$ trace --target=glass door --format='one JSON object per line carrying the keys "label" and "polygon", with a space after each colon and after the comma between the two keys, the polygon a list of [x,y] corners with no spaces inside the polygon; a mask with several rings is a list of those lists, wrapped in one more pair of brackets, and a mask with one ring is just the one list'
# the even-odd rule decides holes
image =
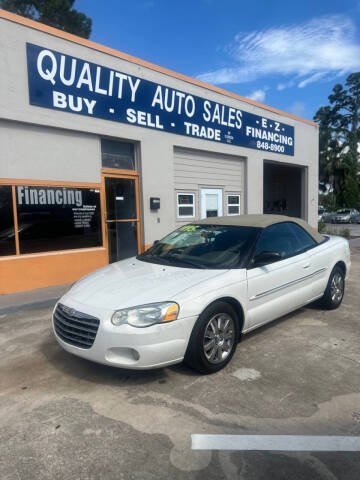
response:
{"label": "glass door", "polygon": [[222,189],[214,189],[201,189],[201,218],[215,217],[223,215],[222,200]]}
{"label": "glass door", "polygon": [[106,207],[106,223],[108,240],[109,256],[109,262],[111,263],[137,255],[140,250],[140,230],[138,214],[138,177],[130,178],[111,177],[105,176],[105,183]]}

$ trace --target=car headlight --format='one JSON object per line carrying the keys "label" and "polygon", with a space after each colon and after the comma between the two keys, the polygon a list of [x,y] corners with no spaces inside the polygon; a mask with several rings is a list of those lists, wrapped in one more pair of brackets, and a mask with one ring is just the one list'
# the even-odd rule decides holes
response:
{"label": "car headlight", "polygon": [[114,312],[111,319],[112,324],[116,326],[127,324],[141,328],[150,326],[156,324],[170,322],[177,319],[179,312],[179,305],[174,302],[164,302],[160,303],[155,303],[122,309]]}

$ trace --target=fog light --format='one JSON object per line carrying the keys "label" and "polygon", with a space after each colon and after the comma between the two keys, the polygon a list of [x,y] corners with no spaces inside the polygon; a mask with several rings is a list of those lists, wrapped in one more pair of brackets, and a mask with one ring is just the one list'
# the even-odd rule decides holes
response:
{"label": "fog light", "polygon": [[105,358],[108,362],[116,364],[125,365],[130,365],[136,363],[140,358],[140,354],[136,349],[124,347],[114,347],[107,350],[106,353]]}

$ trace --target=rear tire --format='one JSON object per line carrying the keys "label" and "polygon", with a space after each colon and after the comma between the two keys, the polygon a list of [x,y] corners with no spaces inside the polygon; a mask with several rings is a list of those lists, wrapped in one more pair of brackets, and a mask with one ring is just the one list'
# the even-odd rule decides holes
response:
{"label": "rear tire", "polygon": [[193,369],[203,374],[209,374],[214,373],[222,369],[229,363],[235,352],[239,337],[239,325],[237,315],[233,308],[227,303],[222,301],[218,301],[206,308],[199,317],[193,329],[185,356],[185,363]]}
{"label": "rear tire", "polygon": [[338,266],[335,266],[330,275],[328,283],[324,294],[321,300],[321,306],[325,309],[330,310],[337,309],[341,305],[343,298],[345,290],[345,277],[343,269]]}

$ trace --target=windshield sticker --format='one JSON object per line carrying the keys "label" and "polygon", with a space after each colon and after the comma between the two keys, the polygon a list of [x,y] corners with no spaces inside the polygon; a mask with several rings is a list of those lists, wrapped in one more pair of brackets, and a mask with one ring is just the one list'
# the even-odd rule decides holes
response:
{"label": "windshield sticker", "polygon": [[185,232],[189,232],[194,231],[201,228],[199,225],[186,225],[184,226],[179,228],[180,231]]}

